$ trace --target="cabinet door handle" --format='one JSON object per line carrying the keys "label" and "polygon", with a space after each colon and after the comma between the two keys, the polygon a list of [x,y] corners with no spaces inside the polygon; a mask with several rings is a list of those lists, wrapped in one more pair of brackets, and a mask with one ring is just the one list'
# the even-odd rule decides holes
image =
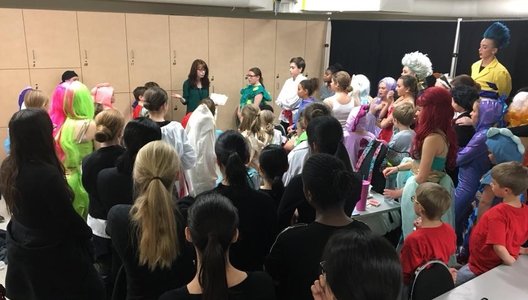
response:
{"label": "cabinet door handle", "polygon": [[278,73],[276,76],[277,79],[281,77],[280,76]]}
{"label": "cabinet door handle", "polygon": [[33,62],[32,64],[34,68],[36,65],[36,58],[35,51],[33,48],[32,53]]}
{"label": "cabinet door handle", "polygon": [[177,64],[176,59],[176,55],[177,57],[176,52],[176,50],[173,50],[173,60],[172,64],[175,65]]}
{"label": "cabinet door handle", "polygon": [[215,75],[211,76],[211,80],[209,81],[214,81],[214,76]]}
{"label": "cabinet door handle", "polygon": [[83,65],[86,66],[88,66],[88,56],[86,48],[84,51],[84,61]]}
{"label": "cabinet door handle", "polygon": [[134,50],[131,50],[131,63],[129,63],[133,66],[135,62],[135,55]]}

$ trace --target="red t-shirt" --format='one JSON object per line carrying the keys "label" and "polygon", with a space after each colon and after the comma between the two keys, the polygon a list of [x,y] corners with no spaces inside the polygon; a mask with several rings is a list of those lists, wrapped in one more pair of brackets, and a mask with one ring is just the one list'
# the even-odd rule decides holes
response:
{"label": "red t-shirt", "polygon": [[503,245],[513,257],[517,258],[522,244],[528,240],[528,207],[522,203],[522,208],[516,208],[504,203],[500,203],[487,211],[481,218],[471,233],[469,247],[470,251],[469,264],[469,268],[474,274],[479,275],[501,264],[502,261],[493,249],[493,245]]}
{"label": "red t-shirt", "polygon": [[441,226],[433,228],[420,228],[408,235],[404,242],[400,258],[402,266],[404,278],[404,282],[407,286],[409,284],[415,270],[420,266],[433,259],[437,259],[447,264],[451,255],[455,254],[456,248],[456,235],[453,229],[450,225],[443,223]]}
{"label": "red t-shirt", "polygon": [[143,107],[143,106],[138,103],[138,104],[133,110],[133,119],[135,119],[142,116],[141,114]]}

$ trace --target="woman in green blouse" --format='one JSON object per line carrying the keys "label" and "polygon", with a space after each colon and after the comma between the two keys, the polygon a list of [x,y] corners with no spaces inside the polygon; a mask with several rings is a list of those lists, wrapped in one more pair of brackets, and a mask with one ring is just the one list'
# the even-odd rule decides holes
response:
{"label": "woman in green blouse", "polygon": [[257,67],[252,67],[247,73],[246,77],[248,84],[245,88],[241,89],[240,110],[246,105],[253,104],[259,107],[265,104],[265,102],[271,101],[271,96],[266,90],[263,84],[263,79],[261,70]]}
{"label": "woman in green blouse", "polygon": [[182,103],[187,106],[186,114],[193,112],[197,107],[202,99],[209,97],[209,88],[210,82],[208,76],[208,67],[204,60],[196,59],[192,64],[188,77],[188,79],[184,81],[183,86],[183,96]]}

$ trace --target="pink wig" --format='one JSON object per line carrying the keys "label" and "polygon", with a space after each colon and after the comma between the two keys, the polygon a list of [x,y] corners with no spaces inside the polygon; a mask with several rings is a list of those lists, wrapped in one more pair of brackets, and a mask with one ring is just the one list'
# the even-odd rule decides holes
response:
{"label": "pink wig", "polygon": [[91,91],[91,94],[93,98],[94,102],[102,105],[104,110],[113,108],[112,101],[114,93],[114,88],[108,83],[99,83],[101,84],[97,84]]}
{"label": "pink wig", "polygon": [[450,168],[454,168],[456,163],[457,143],[456,136],[452,124],[452,120],[454,113],[451,103],[451,97],[450,92],[443,88],[439,87],[431,87],[423,91],[425,92],[418,98],[417,105],[421,107],[421,112],[417,121],[416,134],[411,151],[413,158],[420,159],[424,140],[429,135],[433,133],[443,133],[446,137],[446,141],[448,145],[447,164]]}
{"label": "pink wig", "polygon": [[49,113],[53,126],[53,132],[54,138],[60,129],[66,118],[64,111],[64,96],[67,84],[69,83],[62,83],[57,86],[53,92],[51,97],[51,101],[49,109]]}

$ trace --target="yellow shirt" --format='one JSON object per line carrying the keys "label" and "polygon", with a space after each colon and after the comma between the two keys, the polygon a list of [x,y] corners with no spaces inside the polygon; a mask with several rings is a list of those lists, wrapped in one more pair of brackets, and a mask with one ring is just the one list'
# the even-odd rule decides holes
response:
{"label": "yellow shirt", "polygon": [[487,82],[490,82],[496,84],[498,89],[498,92],[500,96],[504,95],[509,96],[512,88],[511,77],[508,71],[502,64],[498,62],[497,58],[493,58],[495,59],[489,64],[480,72],[480,68],[482,61],[482,59],[474,63],[471,68],[471,76],[476,82],[480,84],[482,90],[487,91],[494,91],[489,86]]}

